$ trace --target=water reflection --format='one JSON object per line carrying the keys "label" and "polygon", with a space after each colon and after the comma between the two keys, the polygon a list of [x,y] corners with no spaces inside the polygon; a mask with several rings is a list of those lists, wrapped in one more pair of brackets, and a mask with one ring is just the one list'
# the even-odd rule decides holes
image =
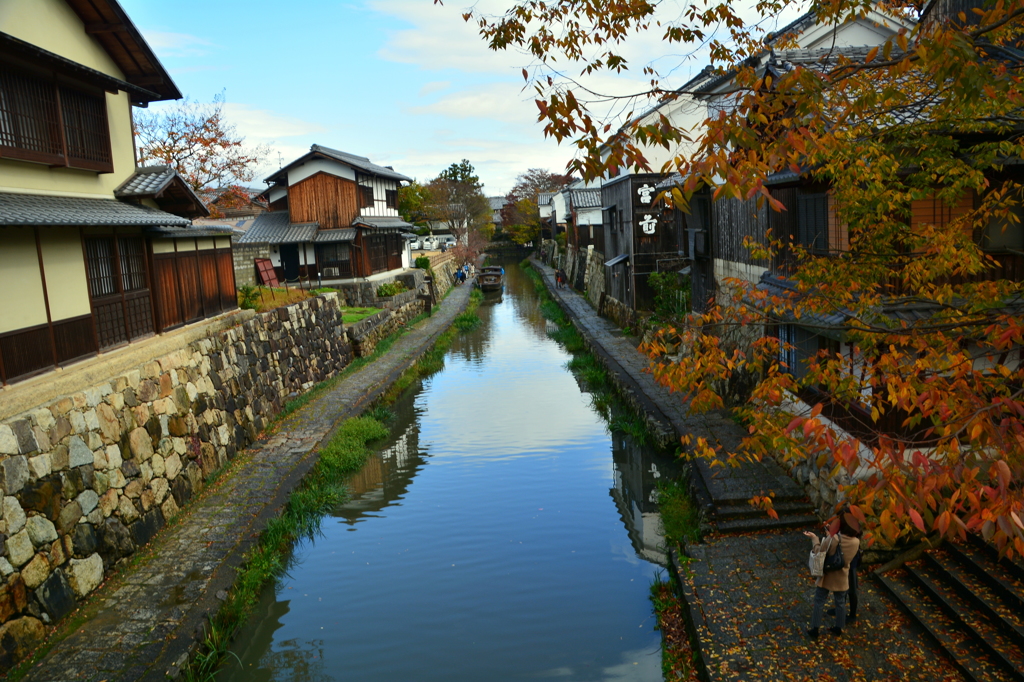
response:
{"label": "water reflection", "polygon": [[629,532],[629,536],[636,553],[649,561],[665,566],[669,564],[664,545],[663,531],[660,514],[657,507],[658,483],[663,476],[672,477],[678,476],[680,467],[677,462],[636,443],[633,439],[622,434],[612,433],[613,460],[615,465],[615,481],[610,493]]}
{"label": "water reflection", "polygon": [[229,665],[228,680],[407,680],[447,682],[487,680],[660,680],[660,642],[647,594],[658,561],[651,494],[662,463],[622,437],[612,437],[565,365],[569,356],[548,337],[531,284],[516,267],[507,267],[505,296],[479,309],[485,325],[456,339],[443,370],[397,402],[390,436],[363,472],[352,481],[353,497],[324,523],[322,536],[296,546],[294,565],[263,601],[233,649],[242,663]]}

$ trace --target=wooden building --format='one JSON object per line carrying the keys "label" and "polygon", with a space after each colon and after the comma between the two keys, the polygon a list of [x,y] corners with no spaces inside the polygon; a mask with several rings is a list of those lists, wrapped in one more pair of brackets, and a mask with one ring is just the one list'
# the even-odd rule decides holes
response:
{"label": "wooden building", "polygon": [[132,128],[132,107],[182,96],[116,0],[7,0],[0,9],[0,241],[0,271],[7,291],[0,299],[0,382],[7,384],[137,340],[236,307],[230,240],[219,231],[193,229],[190,218],[208,214],[201,201],[173,169],[165,167],[136,168]]}
{"label": "wooden building", "polygon": [[601,189],[604,218],[605,292],[635,310],[648,310],[652,308],[654,293],[648,282],[648,276],[655,272],[677,271],[682,267],[681,238],[681,219],[657,200],[659,183],[665,179],[664,174],[628,174],[606,181]]}
{"label": "wooden building", "polygon": [[366,277],[408,266],[404,233],[414,228],[398,214],[398,187],[412,180],[388,167],[373,164],[369,159],[314,144],[308,153],[277,171],[265,181],[271,186],[261,195],[267,199],[270,212],[259,215],[239,243],[268,243],[271,247],[271,259],[281,278],[292,282],[302,278],[332,280]]}

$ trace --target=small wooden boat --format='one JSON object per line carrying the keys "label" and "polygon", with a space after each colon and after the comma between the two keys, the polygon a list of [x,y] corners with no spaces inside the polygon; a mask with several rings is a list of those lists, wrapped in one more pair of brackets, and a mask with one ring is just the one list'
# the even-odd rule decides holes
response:
{"label": "small wooden boat", "polygon": [[499,266],[488,266],[482,268],[479,273],[477,279],[479,285],[482,291],[500,291],[503,287],[504,269]]}

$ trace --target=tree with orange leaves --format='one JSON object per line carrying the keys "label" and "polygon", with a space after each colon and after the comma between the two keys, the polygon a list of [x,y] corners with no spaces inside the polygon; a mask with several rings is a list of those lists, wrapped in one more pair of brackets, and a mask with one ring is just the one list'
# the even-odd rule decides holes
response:
{"label": "tree with orange leaves", "polygon": [[[809,462],[844,481],[841,491],[865,526],[869,540],[891,545],[916,537],[951,538],[977,531],[1008,555],[1024,555],[1024,370],[1019,359],[1024,341],[1024,292],[1013,264],[1024,249],[1021,219],[1024,187],[1016,168],[1024,157],[1024,53],[1018,50],[1024,25],[1024,1],[994,0],[983,7],[964,0],[883,2],[876,5],[914,24],[864,53],[824,49],[812,61],[778,66],[770,59],[751,59],[766,52],[757,23],[790,7],[790,0],[761,0],[752,18],[744,5],[728,1],[686,5],[677,16],[662,19],[656,0],[520,0],[497,19],[468,13],[492,49],[522,48],[538,61],[522,74],[536,90],[539,118],[549,136],[571,141],[583,152],[569,167],[590,179],[624,167],[649,170],[642,147],[691,145],[662,170],[679,172],[681,180],[663,199],[687,212],[695,195],[767,205],[774,211],[788,210],[765,183],[773,174],[789,171],[827,188],[831,213],[843,236],[838,247],[825,254],[769,232],[747,244],[753,257],[770,261],[784,251],[791,261],[780,287],[733,280],[706,314],[689,316],[648,346],[658,379],[686,396],[694,411],[722,409],[736,377],[753,377],[755,387],[736,408],[750,431],[740,451],[723,453],[701,440],[692,447],[693,455],[730,459],[774,457],[791,466]],[[638,117],[620,130],[592,112],[585,89],[565,74],[565,62],[578,65],[581,75],[627,69],[624,43],[658,29],[668,50],[701,41],[708,45],[714,73],[728,78],[729,88],[695,134],[664,116]],[[793,322],[842,335],[847,352],[819,351],[794,370],[792,341],[767,333],[746,344],[732,342],[728,329],[766,329]],[[815,0],[809,6],[819,24],[839,25],[877,6],[863,0]],[[644,67],[655,102],[707,93],[666,88],[652,67]],[[835,416],[863,412],[859,430],[842,427]],[[913,207],[927,200],[941,218],[921,219]]]}
{"label": "tree with orange leaves", "polygon": [[268,156],[269,147],[265,145],[247,146],[244,137],[239,136],[234,126],[224,119],[224,95],[219,93],[209,105],[185,99],[157,111],[136,113],[135,124],[139,165],[163,164],[173,167],[197,193],[216,189],[215,196],[223,207],[230,208],[240,207],[250,200],[249,192],[240,184],[253,180],[257,166]]}

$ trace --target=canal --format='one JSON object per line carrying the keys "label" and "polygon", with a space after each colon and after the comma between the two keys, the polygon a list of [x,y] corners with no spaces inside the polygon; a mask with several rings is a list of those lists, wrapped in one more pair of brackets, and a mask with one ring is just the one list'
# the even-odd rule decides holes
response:
{"label": "canal", "polygon": [[531,282],[517,266],[511,265],[504,295],[490,294],[478,311],[484,323],[476,330],[459,336],[446,356],[446,367],[393,405],[390,436],[352,483],[353,497],[324,522],[320,537],[297,544],[289,571],[266,594],[236,641],[221,680],[459,681],[549,679],[573,681],[662,679],[659,637],[648,591],[664,559],[653,497],[657,479],[671,469],[673,463],[608,430],[585,387],[565,366],[571,356],[551,339]]}

